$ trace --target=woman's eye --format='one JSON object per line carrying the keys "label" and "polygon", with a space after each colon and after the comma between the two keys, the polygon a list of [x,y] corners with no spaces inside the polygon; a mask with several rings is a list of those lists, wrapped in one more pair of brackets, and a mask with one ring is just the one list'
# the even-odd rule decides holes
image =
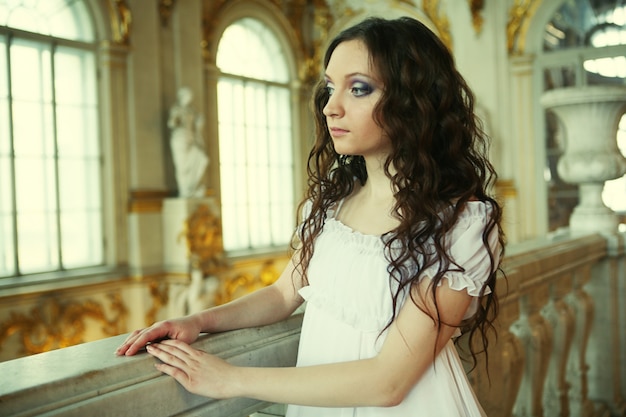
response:
{"label": "woman's eye", "polygon": [[333,86],[327,85],[325,88],[328,95],[331,96],[333,93],[335,89]]}
{"label": "woman's eye", "polygon": [[360,82],[357,82],[353,84],[351,88],[351,92],[355,97],[359,97],[368,95],[372,93],[373,89],[369,84]]}

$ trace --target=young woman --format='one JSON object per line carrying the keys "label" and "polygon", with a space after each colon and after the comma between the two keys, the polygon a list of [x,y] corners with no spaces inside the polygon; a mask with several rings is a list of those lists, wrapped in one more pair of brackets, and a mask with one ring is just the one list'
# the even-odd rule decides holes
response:
{"label": "young woman", "polygon": [[[495,284],[505,244],[500,225],[501,208],[488,194],[496,175],[486,156],[486,139],[473,112],[473,96],[444,45],[422,24],[408,17],[390,21],[372,17],[341,33],[330,45],[324,60],[325,76],[314,94],[317,139],[309,157],[309,189],[303,207],[303,219],[296,234],[300,242],[288,267],[275,284],[230,303],[176,320],[168,320],[132,333],[116,353],[131,356],[148,343],[147,352],[163,361],[156,368],[174,377],[189,391],[215,398],[242,396],[289,404],[288,416],[484,416],[470,386],[452,341],[464,330],[486,343],[486,334],[496,313]],[[218,358],[189,347],[201,332],[214,332],[272,323],[287,317],[306,299],[307,303],[296,368],[237,368]]]}

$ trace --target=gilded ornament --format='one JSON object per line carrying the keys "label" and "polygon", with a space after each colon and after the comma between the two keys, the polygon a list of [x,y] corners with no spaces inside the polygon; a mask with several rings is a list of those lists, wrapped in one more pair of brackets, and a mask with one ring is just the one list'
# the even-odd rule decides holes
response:
{"label": "gilded ornament", "polygon": [[157,321],[156,318],[158,311],[168,303],[169,299],[169,284],[162,282],[152,281],[149,285],[149,289],[152,301],[152,306],[146,314],[145,321],[148,326],[152,324]]}
{"label": "gilded ornament", "polygon": [[130,197],[128,203],[128,212],[131,213],[161,212],[163,203],[163,199],[171,196],[171,193],[167,191],[141,190],[132,190],[130,193]]}
{"label": "gilded ornament", "polygon": [[508,180],[498,179],[495,185],[496,194],[505,198],[512,198],[517,197],[518,194],[517,189],[513,181],[514,180]]}
{"label": "gilded ornament", "polygon": [[188,218],[185,222],[183,232],[180,234],[186,238],[187,248],[192,268],[201,270],[204,276],[211,276],[216,275],[227,267],[223,247],[221,223],[220,218],[215,215],[206,204],[201,204]]}
{"label": "gilded ornament", "polygon": [[262,266],[257,276],[250,273],[241,273],[232,277],[222,280],[220,287],[215,295],[215,305],[223,304],[241,296],[252,292],[256,290],[270,285],[276,281],[281,274],[276,268],[273,260],[268,260]]}
{"label": "gilded ornament", "polygon": [[47,298],[30,310],[29,314],[11,312],[9,319],[0,324],[0,348],[7,338],[18,332],[21,336],[23,352],[29,355],[83,343],[87,319],[96,320],[102,324],[102,332],[108,336],[118,335],[124,331],[126,326],[127,311],[119,293],[107,295],[111,302],[110,310],[115,314],[112,318],[108,319],[103,306],[99,303],[92,300],[87,300],[81,303],[74,301],[66,303],[62,303],[55,298]]}
{"label": "gilded ornament", "polygon": [[450,31],[449,21],[447,17],[439,12],[440,0],[422,0],[422,9],[431,22],[434,24],[438,32],[439,37],[443,43],[447,46],[450,51],[452,51],[452,37]]}
{"label": "gilded ornament", "polygon": [[484,0],[468,0],[471,13],[472,17],[472,23],[476,34],[480,34],[482,32],[482,28],[484,20],[481,14],[484,8],[485,2]]}
{"label": "gilded ornament", "polygon": [[312,41],[308,53],[305,53],[305,59],[301,67],[299,76],[304,83],[311,84],[315,83],[320,78],[320,73],[322,57],[322,43],[328,36],[329,31],[333,21],[330,11],[324,1],[318,1],[319,5],[314,8],[313,23],[314,27],[314,31],[317,35]]}
{"label": "gilded ornament", "polygon": [[524,54],[526,33],[530,22],[535,13],[538,6],[541,2],[541,0],[516,0],[509,13],[509,19],[507,25],[507,47],[509,54],[519,55]]}
{"label": "gilded ornament", "polygon": [[132,25],[132,14],[126,0],[108,0],[107,3],[110,16],[110,23],[114,42],[121,44],[127,45],[129,44]]}

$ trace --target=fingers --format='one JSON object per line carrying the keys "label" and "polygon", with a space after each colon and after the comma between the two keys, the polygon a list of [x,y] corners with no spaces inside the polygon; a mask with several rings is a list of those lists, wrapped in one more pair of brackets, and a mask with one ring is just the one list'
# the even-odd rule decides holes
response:
{"label": "fingers", "polygon": [[230,397],[227,393],[229,365],[223,360],[199,350],[193,348],[183,341],[171,339],[158,343],[148,344],[147,349],[148,353],[158,359],[160,363],[154,364],[156,369],[176,379],[189,392],[217,399]]}
{"label": "fingers", "polygon": [[165,363],[158,363],[154,365],[157,370],[170,376],[174,378],[182,385],[187,389],[187,385],[186,383],[189,379],[188,375],[180,369]]}
{"label": "fingers", "polygon": [[157,358],[166,364],[179,369],[187,369],[192,361],[189,354],[186,350],[180,349],[176,346],[172,346],[164,343],[156,343],[148,345],[146,348],[149,354]]}
{"label": "fingers", "polygon": [[140,350],[145,347],[147,343],[159,340],[167,335],[157,328],[144,329],[136,330],[130,334],[124,342],[118,348],[114,353],[119,356],[125,355],[126,356],[131,356],[135,354]]}
{"label": "fingers", "polygon": [[177,341],[168,341],[165,342],[175,342],[173,343],[156,343],[146,346],[147,352],[162,362],[154,364],[156,369],[174,378],[188,390],[190,390],[191,374],[194,370],[194,366],[195,362],[190,355],[194,349],[189,347],[186,343]]}
{"label": "fingers", "polygon": [[188,344],[183,341],[178,340],[174,339],[167,339],[159,342],[158,345],[164,350],[169,352],[173,352],[176,350],[184,353],[190,356],[194,356],[201,352],[192,347]]}
{"label": "fingers", "polygon": [[[155,357],[161,361],[161,363],[155,363],[155,368],[159,371],[164,373],[174,378],[188,390],[188,383],[190,379],[188,372],[189,372],[189,368],[184,360],[170,352],[166,351],[168,349],[172,349],[171,347],[163,346],[163,350],[159,344],[151,344],[146,347],[149,354]],[[178,351],[178,353],[182,353],[182,351]]]}

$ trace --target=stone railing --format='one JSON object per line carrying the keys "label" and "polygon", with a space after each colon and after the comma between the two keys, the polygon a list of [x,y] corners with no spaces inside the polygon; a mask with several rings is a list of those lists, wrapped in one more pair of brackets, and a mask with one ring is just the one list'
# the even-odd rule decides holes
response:
{"label": "stone railing", "polygon": [[[596,235],[574,237],[566,236],[509,247],[504,267],[507,277],[499,282],[500,314],[496,324],[498,339],[489,346],[488,375],[483,357],[469,377],[489,417],[544,417],[567,416],[595,417],[626,416],[626,256],[623,235]],[[125,336],[112,338],[0,363],[0,415],[24,416],[45,415],[81,416],[88,415],[113,416],[128,415],[149,417],[176,415],[245,416],[266,408],[269,404],[247,399],[217,401],[189,394],[171,378],[160,374],[153,367],[154,359],[146,355],[124,358],[115,357],[112,352]],[[297,315],[284,322],[257,329],[248,329],[202,337],[194,346],[216,354],[234,363],[256,366],[291,366],[295,362],[301,317]]]}
{"label": "stone railing", "polygon": [[[154,368],[155,359],[145,354],[131,357],[116,357],[113,352],[126,336],[122,335],[0,363],[0,416],[103,416],[164,417],[176,415],[193,416],[247,416],[252,412],[266,408],[269,404],[249,399],[214,400],[188,393],[172,378],[166,377]],[[302,316],[296,315],[283,322],[261,328],[239,330],[227,333],[201,336],[194,346],[217,355],[233,363],[248,366],[294,366]]]}
{"label": "stone railing", "polygon": [[485,368],[483,361],[470,376],[474,387],[489,416],[543,417],[564,416],[626,416],[626,354],[626,288],[624,239],[622,235],[589,235],[577,237],[564,236],[548,240],[529,243],[509,248],[504,268],[507,278],[499,284],[500,313],[497,325],[498,341],[489,348],[489,374],[480,371]]}

